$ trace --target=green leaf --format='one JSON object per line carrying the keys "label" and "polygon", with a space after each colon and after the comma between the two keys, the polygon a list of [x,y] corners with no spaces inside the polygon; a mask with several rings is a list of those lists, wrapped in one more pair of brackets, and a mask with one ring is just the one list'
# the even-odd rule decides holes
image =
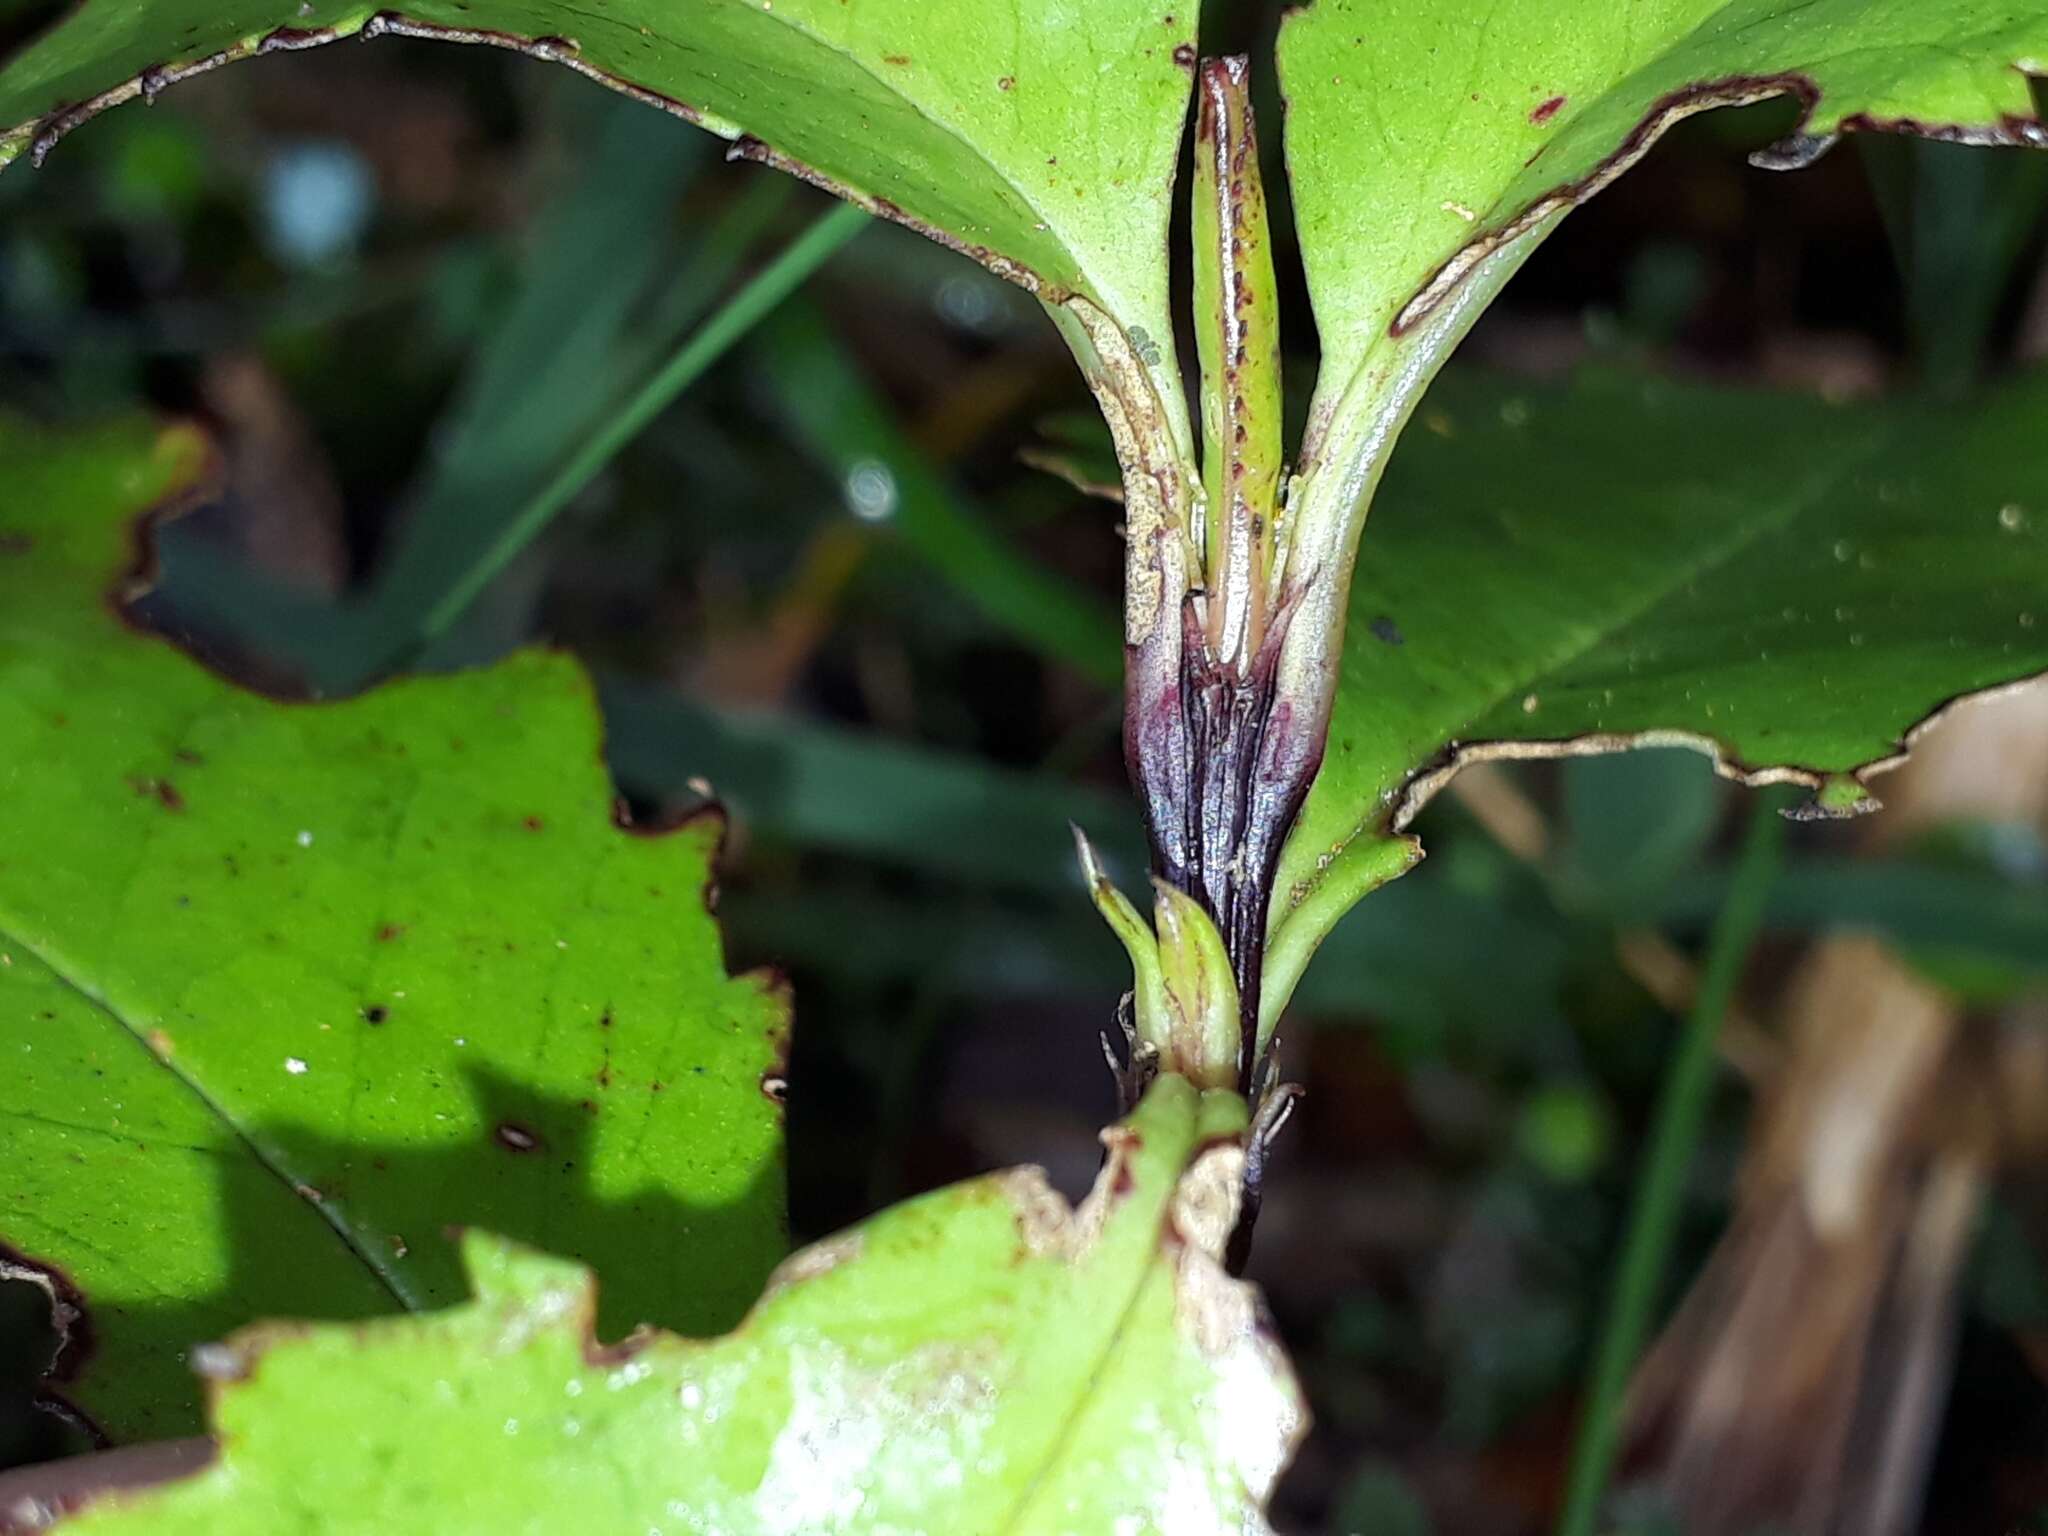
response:
{"label": "green leaf", "polygon": [[620,0],[599,7],[556,0],[417,0],[400,14],[350,0],[163,0],[145,7],[80,6],[0,66],[0,126],[0,166],[26,150],[37,159],[66,131],[108,107],[225,61],[350,36],[405,35],[497,44],[556,61],[738,141],[735,152],[802,175],[969,254],[1056,304],[1076,298],[1118,323],[1169,413],[1182,409],[1168,299],[1167,228],[1199,7],[1162,0],[1093,0],[1086,6],[1017,5],[1013,0],[686,0]]}
{"label": "green leaf", "polygon": [[238,690],[170,646],[123,623],[140,513],[195,493],[211,451],[193,431],[135,420],[61,434],[0,417],[8,490],[0,528],[0,1051],[0,1241],[67,1276],[90,1310],[96,1351],[70,1394],[114,1435],[163,1434],[193,1421],[177,1352],[255,1314],[355,1317],[386,1308],[443,1305],[462,1294],[448,1224],[479,1222],[613,1270],[607,1316],[707,1332],[731,1326],[784,1246],[779,1113],[762,1081],[780,1074],[787,1008],[772,981],[728,977],[704,899],[719,828],[707,818],[655,837],[616,826],[591,684],[567,657],[525,652],[485,671],[404,682],[341,704],[281,705]]}
{"label": "green leaf", "polygon": [[[1583,0],[1502,9],[1429,2],[1391,11],[1371,0],[1314,0],[1286,16],[1278,50],[1298,237],[1324,354],[1284,519],[1291,565],[1307,583],[1281,675],[1310,685],[1326,676],[1368,505],[1398,437],[1432,377],[1487,304],[1565,213],[1637,162],[1669,125],[1698,110],[1790,95],[1804,104],[1800,134],[1758,160],[1782,168],[1807,163],[1843,128],[1885,128],[1975,143],[2048,144],[2026,77],[2048,54],[2048,0],[1962,0],[1932,8],[1907,0],[1657,0],[1621,6]],[[1320,791],[1283,867],[1274,923],[1323,883],[1317,871],[1353,837],[1360,815],[1330,815],[1332,793]],[[1331,753],[1433,752],[1438,744],[1364,738],[1357,714],[1333,726]],[[1329,918],[1271,941],[1281,949],[1276,999]],[[1628,447],[1616,433],[1591,444],[1596,463]],[[1376,541],[1367,566],[1384,572],[1400,554]],[[1340,906],[1367,888],[1363,874],[1343,878]],[[1382,849],[1374,877],[1399,872]],[[1612,523],[1604,536],[1635,538],[1635,531]],[[1516,484],[1512,464],[1496,485]],[[1363,641],[1345,645],[1355,663]]]}
{"label": "green leaf", "polygon": [[2048,411],[2048,375],[2034,375],[1954,408],[1910,402],[1855,406],[1602,374],[1543,389],[1460,375],[1444,379],[1388,477],[1369,564],[1355,583],[1327,758],[1283,859],[1274,927],[1280,977],[1294,976],[1330,920],[1385,874],[1389,841],[1462,763],[1482,758],[1570,756],[1643,745],[1682,745],[1713,754],[1722,773],[1751,783],[1795,782],[1870,802],[1861,782],[1897,760],[1914,730],[1954,697],[2048,669],[2048,461],[2038,449]]}
{"label": "green leaf", "polygon": [[[1903,130],[1976,143],[2047,144],[2023,71],[2039,72],[2048,53],[2048,7],[2039,0],[1955,0],[1933,8],[1910,0],[1662,0],[1625,6],[1581,0],[1503,10],[1430,3],[1390,13],[1372,0],[1317,0],[1287,17],[1279,58],[1288,107],[1287,145],[1299,232],[1323,346],[1322,403],[1332,406],[1404,332],[1414,332],[1490,254],[1554,226],[1555,218],[1636,163],[1670,125],[1699,110],[1787,95],[1802,101],[1804,153],[1844,128]],[[1529,239],[1482,281],[1495,287],[1535,246]]]}
{"label": "green leaf", "polygon": [[64,1527],[80,1536],[434,1532],[875,1532],[1266,1531],[1260,1508],[1305,1422],[1297,1390],[1250,1287],[1224,1277],[1215,1257],[1230,1228],[1242,1166],[1243,1103],[1163,1077],[1126,1124],[1104,1133],[1110,1157],[1089,1201],[1071,1212],[1036,1169],[1015,1169],[921,1197],[790,1259],[735,1334],[701,1345],[651,1332],[605,1347],[593,1339],[593,1282],[587,1271],[472,1232],[463,1243],[476,1299],[439,1315],[349,1327],[255,1327],[197,1357],[218,1384],[219,1462],[183,1484],[93,1508]]}
{"label": "green leaf", "polygon": [[1907,334],[1921,375],[1933,390],[1955,393],[1969,386],[1980,371],[2003,297],[2011,290],[2048,203],[2048,155],[1975,153],[1970,147],[1933,141],[1865,138],[1858,145],[1892,243],[1902,283]]}

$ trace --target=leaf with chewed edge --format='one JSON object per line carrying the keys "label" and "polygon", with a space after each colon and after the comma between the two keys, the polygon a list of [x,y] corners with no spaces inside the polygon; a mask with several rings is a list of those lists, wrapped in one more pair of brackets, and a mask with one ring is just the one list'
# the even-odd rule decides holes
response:
{"label": "leaf with chewed edge", "polygon": [[77,1536],[342,1536],[427,1528],[447,1536],[514,1536],[571,1531],[768,1536],[811,1532],[1226,1533],[1264,1532],[1263,1504],[1305,1424],[1298,1391],[1251,1287],[1225,1276],[1216,1257],[1235,1217],[1245,1123],[1243,1101],[1162,1077],[1128,1120],[1104,1133],[1109,1155],[1089,1200],[1072,1211],[1030,1167],[982,1178],[907,1202],[787,1260],[748,1319],[730,1337],[699,1343],[647,1332],[607,1346],[593,1340],[594,1281],[587,1271],[474,1232],[463,1243],[475,1299],[432,1316],[347,1327],[267,1324],[198,1355],[214,1382],[219,1461],[190,1479],[140,1496],[112,1496],[61,1527]]}
{"label": "leaf with chewed edge", "polygon": [[[2048,145],[2027,76],[2048,71],[2048,0],[1802,0],[1570,0],[1506,7],[1433,2],[1390,7],[1373,0],[1308,0],[1285,16],[1278,46],[1292,201],[1323,356],[1282,528],[1305,586],[1281,669],[1318,695],[1338,669],[1347,598],[1369,504],[1411,413],[1461,337],[1561,217],[1638,162],[1669,126],[1698,111],[1790,95],[1804,107],[1800,133],[1756,160],[1785,169],[1809,162],[1843,129],[1884,129],[1980,144]],[[1411,862],[1386,841],[1353,843],[1334,821],[1372,814],[1322,787],[1294,835],[1275,900],[1275,943],[1307,880],[1321,889],[1324,909],[1312,924],[1298,924],[1283,974],[1356,896]],[[1390,736],[1370,742],[1368,756],[1435,751]],[[1319,878],[1349,847],[1351,872],[1339,882]],[[1366,545],[1368,570],[1396,557],[1376,541]],[[1363,644],[1354,634],[1341,649],[1348,667]]]}
{"label": "leaf with chewed edge", "polygon": [[1367,563],[1354,586],[1327,756],[1282,860],[1267,978],[1274,1008],[1327,928],[1370,886],[1415,856],[1401,831],[1462,764],[1483,759],[1560,757],[1667,744],[1704,751],[1729,778],[1813,788],[1818,812],[1874,808],[1866,780],[1898,762],[1916,731],[1955,698],[2048,670],[2048,373],[2018,378],[1965,403],[1890,402],[1831,405],[1812,398],[1590,372],[1561,388],[1455,372],[1441,380],[1388,474]]}
{"label": "leaf with chewed edge", "polygon": [[780,1121],[787,1001],[768,977],[729,977],[705,899],[719,827],[709,818],[651,837],[618,826],[591,683],[567,656],[529,651],[475,672],[405,681],[341,703],[281,703],[241,690],[126,618],[141,519],[204,484],[211,450],[196,431],[135,418],[63,432],[0,415],[0,1165],[0,1261],[44,1279],[75,1318],[51,1385],[114,1439],[176,1434],[197,1422],[187,1347],[260,1315],[350,1318],[453,1302],[463,1282],[445,1227],[478,1223],[605,1268],[608,1322],[714,1332],[732,1326],[786,1247]]}

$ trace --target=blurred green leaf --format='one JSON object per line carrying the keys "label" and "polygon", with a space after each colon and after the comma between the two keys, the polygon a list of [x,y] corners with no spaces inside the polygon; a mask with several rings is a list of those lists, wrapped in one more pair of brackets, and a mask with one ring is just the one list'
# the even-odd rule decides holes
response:
{"label": "blurred green leaf", "polygon": [[[1993,872],[1960,870],[1944,863],[1904,857],[1866,858],[1808,854],[1787,861],[1765,907],[1765,923],[1776,930],[1809,933],[1856,929],[1881,934],[1911,954],[1933,950],[1967,957],[2016,983],[2048,974],[2048,887]],[[1668,891],[1651,916],[1659,925],[1699,926],[1717,909],[1729,885],[1726,867],[1710,867]]]}
{"label": "blurred green leaf", "polygon": [[2039,1242],[2038,1223],[2030,1224],[2012,1200],[1995,1195],[1986,1201],[1967,1281],[1978,1311],[2000,1328],[2019,1332],[2048,1328],[2048,1265]]}
{"label": "blurred green leaf", "polygon": [[1523,1152],[1544,1174],[1563,1183],[1581,1183],[1597,1174],[1609,1159],[1614,1130],[1612,1116],[1601,1099],[1584,1084],[1552,1083],[1541,1086],[1523,1104],[1516,1137]]}
{"label": "blurred green leaf", "polygon": [[761,1089],[785,1049],[786,1003],[765,977],[729,978],[704,900],[719,828],[709,819],[660,837],[615,826],[591,685],[567,657],[524,652],[487,671],[395,684],[340,705],[280,704],[237,690],[165,643],[124,624],[140,515],[191,494],[213,451],[193,430],[131,419],[60,434],[0,416],[9,497],[0,508],[0,999],[7,1063],[0,1075],[0,1238],[82,1289],[94,1342],[84,1376],[64,1387],[103,1428],[122,1437],[190,1428],[197,1408],[182,1352],[253,1314],[349,1317],[454,1301],[462,1283],[444,1229],[477,1221],[607,1266],[607,1325],[651,1319],[694,1331],[730,1326],[784,1247],[780,1111]]}
{"label": "blurred green leaf", "polygon": [[1660,1088],[1597,1345],[1587,1377],[1585,1399],[1571,1454],[1563,1508],[1558,1519],[1559,1536],[1592,1536],[1599,1528],[1601,1507],[1620,1452],[1626,1394],[1654,1322],[1677,1240],[1687,1179],[1702,1140],[1718,1065],[1716,1044],[1763,921],[1766,902],[1781,869],[1784,836],[1782,791],[1770,790],[1753,804],[1725,904],[1715,913],[1695,997]]}
{"label": "blurred green leaf", "polygon": [[211,550],[176,547],[168,559],[182,620],[216,644],[251,651],[298,674],[317,695],[349,693],[406,661],[435,669],[487,661],[527,636],[540,583],[505,580],[508,568],[633,437],[869,221],[844,206],[825,214],[714,310],[712,303],[792,190],[778,179],[760,183],[687,250],[666,235],[671,203],[698,160],[691,137],[628,103],[607,102],[594,124],[597,149],[632,169],[623,178],[587,177],[571,182],[540,216],[541,232],[502,323],[488,332],[389,557],[364,596],[339,603],[291,590]]}
{"label": "blurred green leaf", "polygon": [[1354,1471],[1345,1486],[1332,1525],[1341,1536],[1430,1536],[1434,1528],[1423,1503],[1397,1465],[1390,1461],[1372,1461]]}
{"label": "blurred green leaf", "polygon": [[1700,857],[1713,830],[1720,802],[1719,781],[1699,754],[1681,750],[1653,750],[1569,762],[1563,774],[1566,836],[1558,855],[1556,889],[1567,906],[1623,925],[1638,922],[1643,908]]}
{"label": "blurred green leaf", "polygon": [[630,103],[579,92],[564,99],[567,136],[606,171],[601,176],[571,172],[536,214],[508,301],[478,344],[456,398],[436,427],[431,457],[403,509],[395,550],[382,563],[368,597],[355,653],[341,658],[346,674],[315,679],[333,692],[357,687],[422,638],[421,624],[488,554],[507,524],[581,442],[593,435],[723,286],[763,222],[749,210],[718,221],[689,245],[678,236],[677,203],[708,157],[700,138]]}
{"label": "blurred green leaf", "polygon": [[858,856],[989,887],[1074,895],[1077,912],[1086,911],[1068,827],[1079,823],[1131,877],[1142,867],[1143,851],[1123,797],[998,767],[975,757],[899,743],[874,733],[812,723],[784,715],[710,708],[658,687],[613,677],[602,682],[609,757],[622,786],[635,795],[660,800],[692,792],[689,779],[700,779],[732,807],[744,826],[787,843]]}

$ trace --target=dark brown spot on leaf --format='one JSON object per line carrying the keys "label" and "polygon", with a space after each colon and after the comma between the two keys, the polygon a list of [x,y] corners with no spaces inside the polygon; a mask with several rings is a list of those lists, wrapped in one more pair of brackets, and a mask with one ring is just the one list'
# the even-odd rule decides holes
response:
{"label": "dark brown spot on leaf", "polygon": [[20,532],[0,530],[0,556],[15,555],[26,555],[34,549],[34,539],[28,534]]}
{"label": "dark brown spot on leaf", "polygon": [[1531,123],[1540,124],[1548,122],[1565,105],[1568,98],[1562,94],[1550,98],[1540,104],[1529,113]]}
{"label": "dark brown spot on leaf", "polygon": [[1195,67],[1197,60],[1196,49],[1190,44],[1183,43],[1176,47],[1173,54],[1174,62],[1181,67],[1192,71]]}
{"label": "dark brown spot on leaf", "polygon": [[387,922],[379,927],[376,933],[376,937],[379,942],[390,942],[401,936],[405,930],[404,926]]}
{"label": "dark brown spot on leaf", "polygon": [[526,830],[537,833],[544,830],[544,822],[538,815],[530,815],[525,817],[522,823]]}
{"label": "dark brown spot on leaf", "polygon": [[383,1024],[388,1019],[388,1010],[384,1005],[373,1004],[362,1008],[362,1015],[366,1022],[374,1026]]}

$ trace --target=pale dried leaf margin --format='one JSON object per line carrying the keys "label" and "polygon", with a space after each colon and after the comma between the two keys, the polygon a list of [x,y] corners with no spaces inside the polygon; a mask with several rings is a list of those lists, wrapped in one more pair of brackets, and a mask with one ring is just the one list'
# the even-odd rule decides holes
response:
{"label": "pale dried leaf margin", "polygon": [[[915,1529],[919,1511],[887,1507],[906,1485],[831,1487],[816,1435],[846,1431],[846,1403],[832,1420],[808,1420],[791,1398],[764,1452],[768,1476],[727,1486],[723,1509],[686,1503],[704,1462],[673,1456],[737,1406],[734,1372],[790,1368],[792,1385],[804,1382],[801,1355],[832,1364],[840,1348],[806,1307],[835,1312],[851,1293],[805,1294],[864,1264],[943,1263],[949,1221],[978,1221],[1003,1253],[982,1270],[1000,1295],[1008,1271],[1042,1261],[1064,1272],[1051,1304],[1061,1310],[1109,1301],[1117,1311],[1069,1375],[1080,1400],[1040,1417],[1053,1427],[1000,1506],[976,1518],[976,1530],[1049,1533],[1108,1512],[1116,1529],[1270,1536],[1263,1506],[1308,1426],[1299,1390],[1254,1287],[1226,1275],[1219,1256],[1235,1224],[1243,1179],[1245,1110],[1235,1095],[1200,1095],[1182,1079],[1163,1077],[1130,1119],[1103,1132],[1106,1161],[1090,1195],[1071,1209],[1036,1167],[1015,1168],[929,1195],[785,1260],[746,1319],[725,1339],[695,1341],[643,1328],[612,1345],[595,1338],[597,1280],[587,1269],[474,1230],[459,1234],[473,1299],[440,1314],[348,1324],[261,1323],[193,1352],[193,1365],[210,1383],[220,1451],[202,1467],[150,1489],[114,1491],[62,1524],[65,1531],[240,1529],[245,1515],[293,1529],[375,1530],[393,1511],[321,1506],[337,1485],[362,1486],[345,1465],[330,1469],[324,1493],[301,1498],[286,1418],[313,1375],[345,1394],[350,1360],[382,1354],[398,1378],[445,1347],[484,1378],[407,1396],[406,1412],[431,1399],[433,1417],[496,1438],[504,1403],[490,1396],[490,1371],[513,1391],[544,1391],[523,1430],[558,1478],[606,1479],[616,1506],[591,1518],[713,1523],[730,1532]],[[947,1365],[875,1416],[869,1431],[947,1436],[961,1401],[985,1401],[996,1388],[979,1331],[992,1326],[986,1296],[970,1291],[966,1331],[931,1341]],[[1198,1430],[1176,1425],[1151,1390],[1162,1357],[1184,1394],[1189,1360],[1200,1370]],[[447,1529],[500,1528],[491,1485],[470,1477]],[[804,1471],[803,1509],[762,1506],[777,1468]],[[319,1426],[335,1459],[358,1441],[318,1403],[295,1427]],[[638,1426],[652,1463],[652,1487],[613,1439]],[[541,1438],[582,1415],[595,1432],[550,1451]],[[361,1444],[398,1485],[403,1477],[369,1433]],[[541,1530],[549,1511],[522,1505],[512,1525]],[[1059,1345],[1021,1333],[1009,1347],[1027,1356]],[[408,1517],[438,1517],[408,1482]],[[844,1468],[872,1478],[874,1454],[864,1451]],[[857,1391],[853,1417],[879,1403]],[[979,1463],[960,1461],[970,1494]],[[870,1241],[894,1217],[902,1229]]]}
{"label": "pale dried leaf margin", "polygon": [[[1817,134],[1805,131],[1822,104],[1823,94],[1811,77],[1797,70],[1757,75],[1735,75],[1676,88],[1652,103],[1621,143],[1589,172],[1531,199],[1516,212],[1480,229],[1425,281],[1391,321],[1388,334],[1399,337],[1428,317],[1490,255],[1596,195],[1641,161],[1668,130],[1690,117],[1713,109],[1742,107],[1790,95],[1800,103],[1799,122],[1791,133],[1747,157],[1757,169],[1785,171],[1809,168],[1836,144],[1842,131],[1889,132],[1973,146],[2048,148],[2048,124],[2007,113],[1995,124],[1939,124],[1906,117],[1887,119],[1860,112],[1844,115],[1836,129]],[[2023,75],[2038,75],[2021,61],[2012,66]]]}
{"label": "pale dried leaf margin", "polygon": [[[1565,141],[1551,138],[1518,166],[1506,165],[1492,203],[1439,205],[1465,222],[1463,235],[1426,274],[1408,276],[1362,311],[1333,299],[1332,273],[1321,270],[1344,242],[1312,249],[1317,230],[1303,227],[1304,256],[1325,349],[1288,505],[1295,543],[1337,574],[1335,607],[1343,607],[1366,513],[1392,449],[1431,378],[1484,308],[1564,216],[1641,160],[1666,130],[1695,113],[1790,95],[1802,106],[1793,134],[1750,156],[1759,169],[1795,169],[1811,164],[1846,131],[1896,132],[1967,144],[2048,147],[2048,128],[2024,105],[1978,122],[1854,110],[1854,90],[1820,88],[1826,59],[1805,68],[1773,69],[1761,58],[1756,70],[1676,82],[1648,103],[1607,151],[1545,181],[1544,158]],[[1452,742],[1355,821],[1335,845],[1294,834],[1283,853],[1270,930],[1269,992],[1282,999],[1325,933],[1358,899],[1420,859],[1420,846],[1399,834],[1463,764],[1492,758],[1565,756],[1677,744],[1707,753],[1723,775],[1750,784],[1791,781],[1815,789],[1814,801],[1791,814],[1826,818],[1878,808],[1867,782],[1897,763],[1945,704],[1903,737],[1892,753],[1839,775],[1796,768],[1754,769],[1708,738],[1660,732],[1580,738],[1554,743]],[[1302,103],[1324,89],[1325,76],[1311,67],[1312,33],[1330,34],[1318,23],[1354,17],[1345,0],[1300,0],[1283,16],[1279,63],[1288,116],[1288,162],[1297,183],[1315,155],[1301,159]],[[2048,55],[2012,39],[1977,60],[1989,74],[2008,70],[2025,100],[2027,79],[2048,75]],[[1290,659],[1303,676],[1334,669],[1344,617],[1337,612],[1325,651]],[[1560,131],[1629,83],[1625,74],[1558,115]],[[1341,116],[1322,125],[1321,138],[1345,141],[1353,120]],[[1681,36],[1650,52],[1638,72],[1693,40]],[[1561,94],[1536,108],[1546,122],[1569,101]],[[1423,16],[1377,20],[1380,27],[1431,24]],[[1296,184],[1299,216],[1312,221],[1307,189]]]}
{"label": "pale dried leaf margin", "polygon": [[41,1382],[36,1403],[72,1422],[98,1441],[89,1420],[69,1409],[53,1388],[74,1374],[90,1351],[89,1313],[82,1293],[63,1271],[0,1243],[0,1284],[22,1283],[43,1293],[52,1347],[39,1372]]}
{"label": "pale dried leaf margin", "polygon": [[1842,771],[1829,771],[1793,764],[1752,766],[1731,753],[1723,742],[1707,734],[1673,729],[1588,734],[1551,741],[1487,740],[1451,743],[1434,761],[1407,777],[1385,826],[1394,834],[1405,833],[1423,809],[1465,768],[1482,763],[1555,760],[1606,755],[1639,749],[1684,748],[1707,757],[1716,775],[1748,788],[1794,786],[1813,791],[1814,798],[1789,808],[1785,814],[1795,820],[1847,820],[1881,810],[1884,802],[1872,791],[1870,782],[1903,766],[1926,734],[1940,727],[1957,708],[1977,702],[1994,700],[2023,691],[2048,676],[2048,671],[1960,693],[1942,701],[1902,733],[1893,751]]}

